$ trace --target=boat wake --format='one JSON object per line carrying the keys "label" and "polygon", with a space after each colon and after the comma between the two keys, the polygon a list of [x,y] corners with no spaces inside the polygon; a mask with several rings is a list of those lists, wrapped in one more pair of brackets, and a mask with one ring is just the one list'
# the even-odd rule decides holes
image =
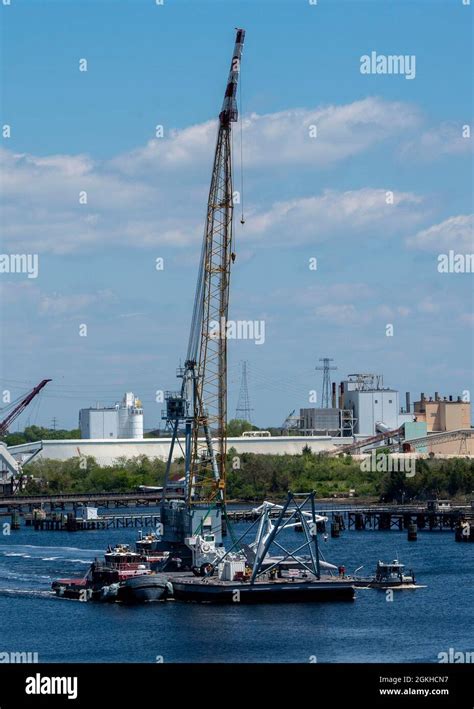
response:
{"label": "boat wake", "polygon": [[[24,559],[32,559],[50,562],[55,561],[65,562],[88,565],[98,553],[103,553],[103,549],[85,549],[74,547],[53,547],[29,545],[9,545],[8,548],[0,549],[0,557],[6,557]],[[70,553],[75,551],[75,555]]]}
{"label": "boat wake", "polygon": [[7,588],[0,588],[0,597],[9,597],[13,596],[18,597],[41,598],[55,598],[54,594],[49,590],[29,589]]}

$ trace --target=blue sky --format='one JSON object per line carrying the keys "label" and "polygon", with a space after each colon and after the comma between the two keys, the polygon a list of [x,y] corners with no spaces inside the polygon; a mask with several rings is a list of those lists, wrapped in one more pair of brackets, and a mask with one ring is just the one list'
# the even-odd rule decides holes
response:
{"label": "blue sky", "polygon": [[[472,139],[462,137],[462,127],[472,123],[472,8],[459,0],[361,1],[252,0],[165,1],[162,7],[149,0],[33,2],[14,0],[2,10],[2,125],[11,125],[11,137],[3,140],[2,252],[39,254],[39,278],[1,273],[2,386],[15,396],[45,376],[54,379],[35,406],[18,421],[49,424],[54,415],[62,427],[76,426],[78,409],[96,402],[112,403],[131,389],[144,400],[146,427],[156,426],[162,406],[154,402],[156,390],[175,388],[174,370],[185,354],[218,114],[237,25],[247,29],[242,71],[245,226],[236,223],[237,257],[232,276],[230,318],[265,321],[265,343],[230,341],[229,410],[233,414],[239,387],[239,360],[248,359],[251,402],[258,425],[279,425],[290,411],[307,405],[309,390],[320,390],[321,376],[314,369],[320,356],[334,357],[338,379],[358,370],[384,373],[385,383],[402,391],[458,394],[472,387],[472,273],[438,273],[439,254],[472,254]],[[385,55],[416,55],[416,76],[412,81],[401,75],[361,75],[360,57],[373,51]],[[235,188],[240,186],[240,124],[235,128]],[[88,324],[88,337],[78,337],[81,323]],[[308,126],[317,125],[318,137],[309,139]],[[87,205],[79,205],[79,191],[87,191]],[[164,138],[154,138],[157,124],[163,125]],[[154,269],[157,257],[164,258],[164,271]],[[87,58],[87,72],[79,72],[79,59]],[[316,272],[307,267],[312,257],[319,259]],[[393,192],[395,204],[386,204],[386,192]],[[393,324],[393,336],[386,337],[386,324]]]}

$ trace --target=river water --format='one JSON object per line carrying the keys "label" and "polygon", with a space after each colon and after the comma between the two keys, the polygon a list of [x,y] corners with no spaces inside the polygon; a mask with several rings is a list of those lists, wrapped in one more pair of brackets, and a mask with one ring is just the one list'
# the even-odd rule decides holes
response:
{"label": "river water", "polygon": [[[416,542],[408,542],[405,532],[345,531],[340,538],[320,542],[325,559],[345,566],[348,574],[363,564],[363,573],[373,573],[378,560],[389,561],[398,557],[426,588],[394,592],[392,602],[383,591],[357,589],[356,601],[348,603],[243,606],[237,604],[223,607],[169,602],[130,607],[114,604],[83,603],[51,596],[50,583],[54,578],[84,575],[91,560],[101,555],[109,543],[134,542],[137,532],[133,529],[83,532],[43,532],[23,527],[7,537],[0,537],[0,652],[36,652],[40,662],[302,662],[438,662],[438,654],[450,650],[468,652],[474,651],[474,626],[473,545],[455,542],[452,532],[420,532]],[[302,541],[302,535],[288,530],[286,539],[295,546]],[[234,526],[239,534],[247,527],[244,522]]]}

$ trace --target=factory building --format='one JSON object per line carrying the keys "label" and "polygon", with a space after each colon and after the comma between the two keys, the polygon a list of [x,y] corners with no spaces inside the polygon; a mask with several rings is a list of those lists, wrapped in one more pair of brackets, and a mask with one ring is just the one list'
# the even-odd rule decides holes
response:
{"label": "factory building", "polygon": [[79,413],[79,426],[82,439],[95,439],[118,438],[118,417],[116,407],[103,408],[96,406],[95,408],[81,409]]}
{"label": "factory building", "polygon": [[299,430],[302,435],[315,436],[330,436],[337,437],[348,436],[352,437],[354,434],[354,421],[352,411],[343,407],[343,397],[339,396],[339,402],[337,402],[337,390],[336,383],[333,381],[331,389],[331,407],[323,408],[308,408],[300,409],[299,424]]}
{"label": "factory building", "polygon": [[427,399],[422,392],[419,401],[414,401],[414,414],[417,422],[426,422],[427,433],[470,429],[471,425],[471,406],[469,401],[463,401],[459,395],[455,401],[452,395],[443,398],[439,396],[438,392],[435,392],[434,398],[430,397]]}
{"label": "factory building", "polygon": [[408,410],[403,412],[400,410],[399,391],[383,386],[383,376],[374,374],[351,374],[346,381],[341,383],[341,397],[344,408],[352,411],[355,422],[354,433],[360,436],[371,436],[389,431],[398,429],[403,423],[413,421],[414,417]]}
{"label": "factory building", "polygon": [[371,374],[350,374],[346,380],[340,383],[338,402],[336,398],[336,383],[332,383],[332,393],[331,408],[310,408],[300,409],[300,429],[303,435],[311,435],[354,436],[367,437],[399,428],[403,423],[413,421],[414,416],[408,412],[400,412],[399,391],[384,387],[382,375]]}
{"label": "factory building", "polygon": [[300,428],[304,431],[312,431],[320,433],[324,435],[330,435],[334,436],[338,434],[340,427],[340,413],[338,408],[306,408],[300,410]]}
{"label": "factory building", "polygon": [[308,408],[300,409],[299,426],[300,434],[305,435],[342,437],[341,436],[354,436],[354,423],[352,411],[333,407],[331,408]]}
{"label": "factory building", "polygon": [[79,426],[82,439],[143,439],[143,410],[140,400],[131,392],[127,392],[120,403],[116,403],[113,407],[102,407],[98,406],[79,410]]}

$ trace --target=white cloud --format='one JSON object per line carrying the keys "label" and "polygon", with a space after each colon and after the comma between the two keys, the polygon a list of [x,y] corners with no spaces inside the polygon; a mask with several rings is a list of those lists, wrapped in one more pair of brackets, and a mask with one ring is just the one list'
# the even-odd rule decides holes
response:
{"label": "white cloud", "polygon": [[474,248],[474,214],[469,215],[461,215],[451,217],[442,222],[420,231],[413,236],[407,239],[407,243],[410,247],[438,253],[453,250],[457,250],[461,252],[472,252]]}
{"label": "white cloud", "polygon": [[[86,155],[64,155],[38,156],[0,151],[0,159],[4,177],[3,239],[5,249],[37,253],[51,252],[60,254],[122,246],[129,248],[184,247],[199,245],[203,229],[203,216],[217,124],[209,122],[170,132],[168,137],[151,141],[145,146],[107,161],[97,161]],[[268,175],[273,166],[285,166],[291,183],[291,170],[309,166],[316,169],[334,165],[352,156],[360,154],[385,140],[417,128],[420,122],[417,110],[408,104],[370,97],[347,105],[290,110],[264,115],[253,114],[244,118],[245,164],[253,170],[258,169]],[[361,236],[401,233],[417,228],[426,211],[422,198],[411,192],[395,193],[395,205],[386,205],[384,189],[370,188],[341,192],[334,190],[290,200],[278,199],[279,184],[275,184],[272,205],[250,204],[242,239],[266,244],[268,237],[287,241],[290,236],[295,243],[323,241],[327,236],[340,237],[356,232]],[[318,136],[310,139],[308,129],[317,125]],[[87,204],[79,204],[79,193],[87,192]]]}
{"label": "white cloud", "polygon": [[4,320],[8,315],[11,319],[16,320],[19,312],[27,312],[44,317],[51,317],[76,315],[85,312],[90,313],[93,307],[93,312],[102,312],[104,307],[108,307],[117,303],[117,296],[111,289],[104,289],[93,292],[63,293],[53,292],[48,293],[40,289],[36,282],[24,280],[16,282],[11,280],[5,282],[0,279],[0,302],[10,307],[1,314]]}
{"label": "white cloud", "polygon": [[333,324],[340,325],[353,324],[356,322],[360,322],[361,315],[353,304],[326,304],[315,307],[314,313],[318,319],[324,320]]}
{"label": "white cloud", "polygon": [[39,311],[41,315],[49,315],[54,316],[67,314],[70,315],[88,311],[92,305],[100,306],[106,303],[109,303],[114,300],[114,295],[112,291],[108,290],[104,290],[93,293],[81,293],[66,295],[61,294],[47,295],[42,296],[39,303]]}
{"label": "white cloud", "polygon": [[279,302],[290,304],[297,307],[312,307],[312,304],[327,304],[332,303],[345,304],[349,298],[354,303],[370,298],[373,294],[373,290],[368,284],[359,282],[347,283],[335,282],[337,283],[319,284],[302,288],[289,290],[284,288],[276,292],[272,293],[272,301],[276,298]]}
{"label": "white cloud", "polygon": [[291,239],[292,243],[321,242],[337,233],[342,237],[350,235],[357,231],[373,234],[378,233],[382,239],[386,234],[399,232],[418,223],[425,215],[422,198],[412,193],[395,193],[394,204],[386,204],[386,190],[382,189],[365,188],[360,190],[341,192],[327,189],[322,195],[274,203],[269,210],[258,212],[248,211],[245,232],[245,239],[263,238],[267,234],[272,233],[272,243],[279,238],[286,240]]}
{"label": "white cloud", "polygon": [[[25,279],[20,281],[10,280],[7,282],[3,280],[5,276],[0,277],[0,305],[8,304],[10,306],[20,303],[37,301],[40,292],[34,281]],[[5,317],[7,311],[2,312],[2,317]]]}
{"label": "white cloud", "polygon": [[431,161],[446,155],[461,155],[468,154],[473,150],[472,137],[463,137],[463,131],[465,127],[461,123],[445,122],[438,126],[420,133],[415,139],[409,141],[402,146],[401,153],[403,157],[412,160],[424,160]]}
{"label": "white cloud", "polygon": [[434,301],[431,296],[426,296],[418,303],[417,308],[419,312],[430,314],[432,313],[436,313],[440,311],[440,304]]}
{"label": "white cloud", "polygon": [[[328,166],[364,151],[385,139],[417,125],[420,119],[417,110],[409,104],[398,102],[388,102],[376,97],[368,98],[341,106],[332,105],[310,109],[291,109],[270,114],[244,116],[242,125],[245,167],[250,168],[277,165],[297,165]],[[209,121],[205,123],[170,132],[169,137],[157,138],[149,141],[146,146],[117,157],[110,163],[126,175],[136,175],[151,171],[155,172],[192,166],[200,163],[208,165],[214,148],[217,126],[217,121]],[[310,126],[317,126],[317,137],[310,137]],[[240,141],[239,129],[235,140]]]}

